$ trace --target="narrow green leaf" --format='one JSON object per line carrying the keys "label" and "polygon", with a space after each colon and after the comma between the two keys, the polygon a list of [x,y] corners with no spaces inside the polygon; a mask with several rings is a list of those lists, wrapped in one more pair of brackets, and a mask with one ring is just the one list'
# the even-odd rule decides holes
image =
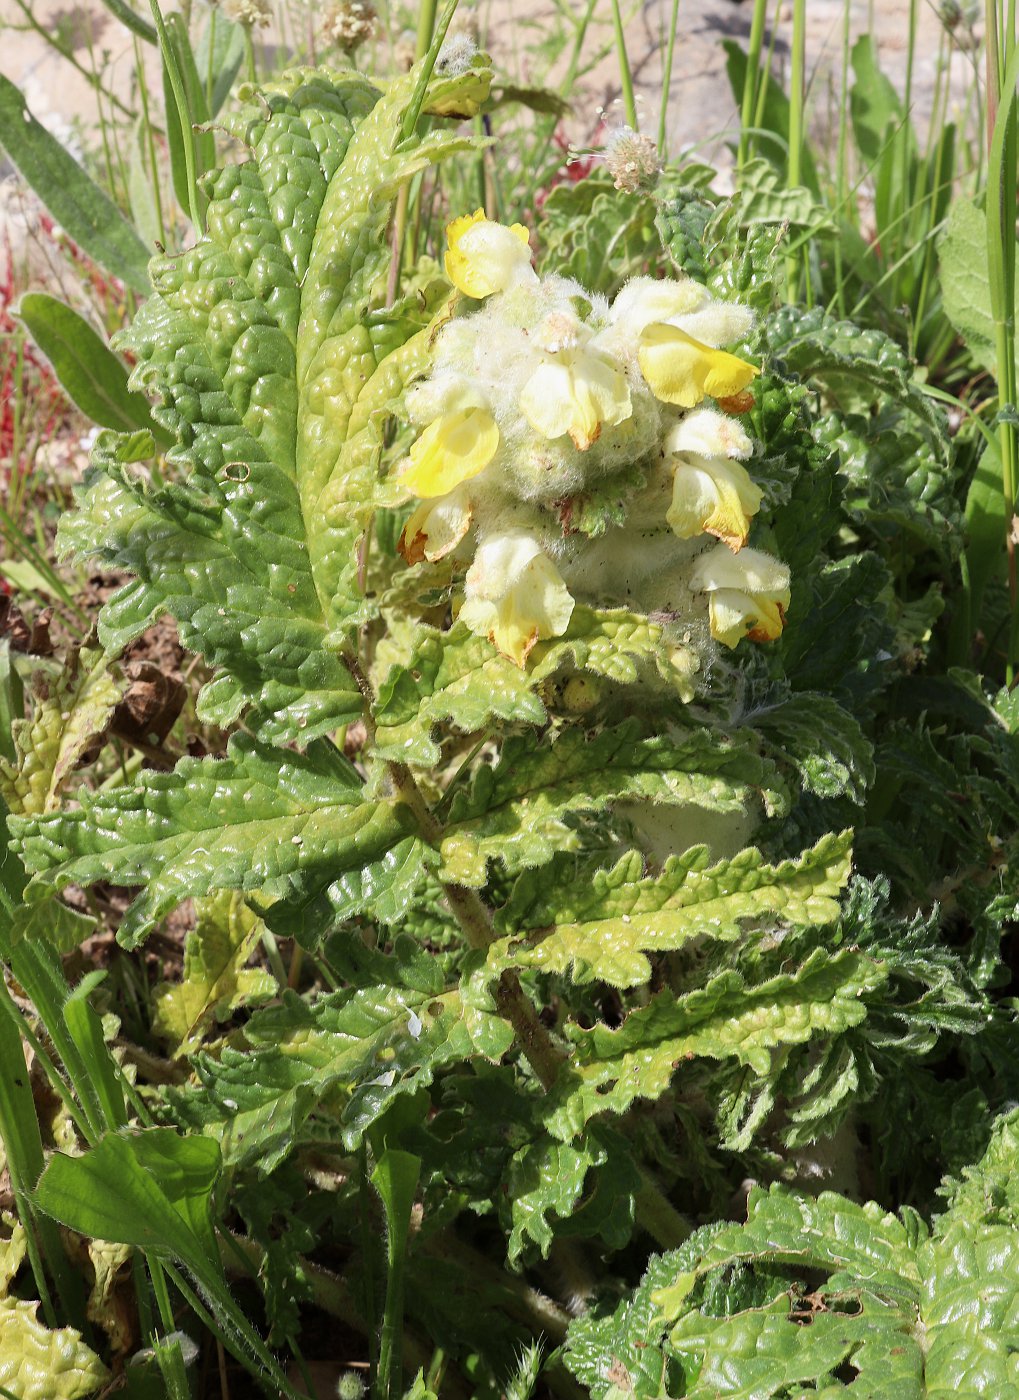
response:
{"label": "narrow green leaf", "polygon": [[[193,128],[210,121],[204,84],[200,78],[183,19],[180,15],[170,14],[165,19],[167,38],[183,84],[186,110],[180,112],[167,61],[164,56],[163,75],[164,104],[167,115],[167,134],[174,190],[181,209],[190,213],[190,189],[185,148],[189,146],[193,153],[195,165],[194,176],[198,179],[215,165],[215,140],[211,132],[197,131]],[[199,191],[199,199],[203,210],[207,202]]]}
{"label": "narrow green leaf", "polygon": [[[210,119],[218,114],[230,92],[244,58],[244,32],[242,26],[229,20],[220,8],[211,8],[194,56],[196,71],[204,88]],[[210,75],[211,79],[211,102],[210,97]]]}
{"label": "narrow green leaf", "polygon": [[182,1137],[169,1128],[154,1128],[138,1132],[106,1133],[95,1147],[79,1156],[53,1155],[36,1189],[35,1200],[41,1210],[80,1234],[153,1251],[159,1258],[180,1258],[201,1279],[220,1278],[221,1270],[211,1214],[211,1195],[221,1167],[219,1145],[207,1137]]}
{"label": "narrow green leaf", "polygon": [[127,0],[101,0],[114,17],[146,42],[155,45],[157,41],[156,31],[152,25],[133,10]]}
{"label": "narrow green leaf", "polygon": [[90,324],[70,306],[45,293],[29,293],[22,297],[17,311],[38,346],[49,360],[60,383],[73,403],[94,422],[102,426],[128,432],[140,429],[151,432],[154,438],[165,445],[170,439],[153,421],[145,397],[128,389],[128,371]]}
{"label": "narrow green leaf", "polygon": [[147,267],[149,253],[117,207],[52,136],[32,117],[17,86],[0,74],[0,143],[18,170],[66,233],[103,267],[137,293],[144,296],[150,289]]}

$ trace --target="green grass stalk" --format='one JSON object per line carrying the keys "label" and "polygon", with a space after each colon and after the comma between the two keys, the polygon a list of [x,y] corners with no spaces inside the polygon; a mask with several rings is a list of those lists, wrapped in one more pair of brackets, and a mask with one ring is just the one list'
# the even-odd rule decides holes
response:
{"label": "green grass stalk", "polygon": [[617,59],[618,63],[622,98],[627,121],[630,127],[637,131],[638,125],[637,111],[631,69],[626,46],[624,29],[619,0],[612,0],[612,12]]}
{"label": "green grass stalk", "polygon": [[756,108],[758,85],[764,81],[761,76],[760,65],[767,11],[767,0],[754,0],[754,9],[752,14],[741,106],[741,118],[737,157],[737,169],[742,171],[751,153],[750,140],[751,130],[756,124]]}
{"label": "green grass stalk", "polygon": [[[157,30],[162,57],[167,70],[178,111],[184,152],[190,218],[197,233],[202,235],[204,231],[197,185],[195,144],[187,98],[181,73],[168,36],[158,0],[149,0]],[[247,40],[250,45],[250,33],[246,30]]]}
{"label": "green grass stalk", "polygon": [[673,0],[669,31],[666,48],[663,70],[657,141],[659,157],[664,163],[667,153],[667,121],[674,57],[675,44],[678,25],[680,0]]}
{"label": "green grass stalk", "polygon": [[988,110],[996,110],[989,152],[987,178],[987,240],[989,278],[994,334],[999,413],[998,430],[1006,524],[1006,541],[1011,619],[1006,661],[1006,681],[1010,685],[1014,682],[1017,634],[1019,630],[1019,603],[1013,518],[1015,513],[1019,443],[1016,418],[1017,376],[1014,313],[1016,244],[1015,219],[1017,186],[1016,85],[1019,75],[1019,52],[1013,30],[1004,34],[1003,48],[991,54],[991,31],[999,32],[992,0],[988,0],[988,77],[1001,73],[997,91],[988,90]]}
{"label": "green grass stalk", "polygon": [[[806,93],[805,50],[806,24],[806,0],[794,0],[791,58],[789,125],[789,145],[787,169],[787,189],[802,185],[804,134],[804,117]],[[797,298],[799,283],[797,260],[791,256],[787,261],[787,300],[791,302]],[[804,249],[804,264],[809,290],[809,254]]]}

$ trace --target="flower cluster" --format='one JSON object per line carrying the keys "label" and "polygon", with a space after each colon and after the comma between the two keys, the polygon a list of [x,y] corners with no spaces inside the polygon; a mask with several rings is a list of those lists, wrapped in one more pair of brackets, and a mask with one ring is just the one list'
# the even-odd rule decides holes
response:
{"label": "flower cluster", "polygon": [[780,561],[745,544],[763,496],[746,467],[755,448],[736,414],[748,407],[756,367],[723,348],[746,337],[753,319],[747,308],[717,301],[693,280],[632,279],[611,303],[567,278],[535,275],[526,227],[495,224],[480,210],[450,223],[445,267],[452,284],[481,307],[447,321],[436,340],[432,373],[407,393],[409,414],[421,430],[399,472],[398,488],[418,501],[400,541],[407,562],[435,561],[472,552],[459,618],[522,666],[535,643],[566,632],[577,596],[695,619],[706,601],[711,634],[726,646],[778,637],[789,601],[789,573]]}

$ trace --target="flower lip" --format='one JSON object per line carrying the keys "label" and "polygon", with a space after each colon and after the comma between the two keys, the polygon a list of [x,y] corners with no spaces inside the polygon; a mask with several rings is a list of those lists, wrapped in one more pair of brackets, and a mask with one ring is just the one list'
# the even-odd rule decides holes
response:
{"label": "flower lip", "polygon": [[707,395],[718,399],[740,393],[760,372],[757,367],[727,352],[710,347],[671,323],[654,322],[641,331],[638,356],[641,372],[652,391],[660,400],[684,408],[695,408]]}
{"label": "flower lip", "polygon": [[679,459],[674,474],[672,500],[665,519],[680,539],[691,539],[704,532],[714,535],[733,551],[739,551],[745,546],[751,523],[761,504],[763,493],[740,463],[723,458],[692,455]]}
{"label": "flower lip", "polygon": [[578,451],[585,451],[597,441],[604,426],[615,426],[631,416],[632,406],[629,386],[621,366],[605,352],[588,347],[545,354],[528,379],[519,397],[519,410],[534,429],[551,441],[568,434]]}
{"label": "flower lip", "polygon": [[424,430],[410,449],[406,467],[399,478],[406,491],[423,498],[441,497],[484,470],[496,455],[500,440],[499,429],[488,410],[482,407],[471,406],[441,415]]}

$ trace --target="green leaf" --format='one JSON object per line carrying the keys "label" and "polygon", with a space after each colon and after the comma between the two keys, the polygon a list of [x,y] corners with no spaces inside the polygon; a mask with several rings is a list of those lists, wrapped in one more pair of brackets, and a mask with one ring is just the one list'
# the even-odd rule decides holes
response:
{"label": "green leaf", "polygon": [[71,908],[55,895],[35,902],[20,904],[14,911],[10,936],[10,947],[14,946],[23,939],[47,941],[61,954],[67,954],[80,946],[96,929],[96,919]]}
{"label": "green leaf", "polygon": [[951,204],[945,229],[938,244],[941,291],[945,314],[966,345],[976,363],[994,375],[997,371],[995,335],[987,260],[987,230],[985,213],[969,198],[959,195]]}
{"label": "green leaf", "polygon": [[606,1111],[623,1113],[636,1098],[657,1099],[667,1088],[678,1064],[695,1057],[734,1061],[761,1077],[768,1076],[775,1047],[801,1045],[820,1035],[831,1035],[861,1022],[867,1014],[862,995],[881,984],[888,973],[880,963],[851,949],[832,953],[816,948],[800,966],[753,985],[734,969],[716,974],[702,987],[679,996],[667,991],[656,995],[647,1006],[631,1011],[619,1028],[570,1026],[569,1034],[575,1048],[574,1073],[552,1092],[553,1109],[549,1124],[554,1134],[568,1140],[591,1116]]}
{"label": "green leaf", "polygon": [[68,305],[44,293],[28,293],[20,299],[18,312],[39,348],[49,360],[61,385],[74,404],[98,425],[127,432],[142,429],[151,432],[156,439],[165,444],[168,440],[154,423],[144,397],[128,389],[128,371],[87,321]]}
{"label": "green leaf", "polygon": [[[760,109],[761,119],[753,138],[763,154],[783,176],[787,173],[790,123],[789,99],[780,80],[764,69],[756,75],[757,83],[763,85],[763,105]],[[726,68],[731,90],[738,105],[742,99],[748,62],[747,54],[740,43],[728,38],[721,43],[726,55]],[[804,183],[816,196],[820,193],[815,164],[809,145],[805,144],[802,153],[802,172]]]}
{"label": "green leaf", "polygon": [[60,793],[81,758],[105,731],[125,687],[111,675],[106,659],[96,650],[85,649],[73,656],[63,671],[51,680],[40,674],[36,678],[36,703],[32,719],[15,721],[12,731],[17,752],[15,763],[0,758],[0,793],[14,815],[40,815],[53,810],[59,802]]}
{"label": "green leaf", "polygon": [[200,79],[183,18],[175,13],[165,17],[166,35],[183,85],[187,111],[179,111],[165,56],[163,62],[163,84],[164,106],[167,116],[167,136],[174,190],[181,210],[190,211],[190,199],[185,157],[185,145],[190,142],[194,153],[195,175],[198,179],[215,164],[215,141],[211,132],[195,129],[210,120],[204,85]]}
{"label": "green leaf", "polygon": [[103,0],[103,3],[113,16],[133,32],[150,44],[155,44],[157,40],[156,32],[152,25],[139,15],[135,11],[126,0]]}
{"label": "green leaf", "polygon": [[936,1221],[932,1233],[910,1209],[895,1217],[874,1203],[861,1205],[829,1192],[815,1200],[790,1194],[780,1186],[750,1192],[746,1225],[715,1225],[698,1231],[679,1251],[654,1259],[640,1288],[609,1317],[587,1317],[571,1327],[565,1360],[598,1400],[615,1384],[626,1391],[674,1367],[690,1381],[681,1392],[691,1400],[799,1393],[803,1387],[832,1400],[844,1392],[900,1400],[941,1400],[1011,1394],[1018,1381],[1012,1322],[1019,1292],[1019,1218],[1015,1166],[1019,1142],[1019,1117],[1013,1112],[998,1121],[984,1158],[956,1184],[950,1210]]}
{"label": "green leaf", "polygon": [[0,146],[66,233],[105,269],[141,296],[149,292],[148,253],[140,239],[105,193],[89,177],[77,163],[29,112],[22,94],[10,80],[0,74]]}
{"label": "green leaf", "polygon": [[640,1175],[622,1137],[600,1124],[573,1144],[565,1144],[543,1137],[517,1151],[510,1162],[505,1185],[510,1205],[512,1226],[506,1252],[511,1264],[520,1259],[529,1245],[535,1245],[546,1259],[556,1238],[601,1238],[610,1249],[622,1249],[631,1237],[634,1218],[634,1202],[641,1185]]}
{"label": "green leaf", "polygon": [[196,901],[197,927],[187,935],[184,953],[183,977],[179,983],[162,983],[153,990],[153,1028],[173,1041],[176,1055],[192,1053],[201,1040],[210,1020],[226,1020],[237,1008],[276,994],[276,980],[265,970],[244,968],[262,933],[262,922],[236,893],[224,893],[206,901]]}
{"label": "green leaf", "polygon": [[873,748],[856,719],[840,705],[828,696],[814,692],[800,692],[793,696],[748,712],[745,718],[759,731],[772,738],[780,752],[796,766],[803,790],[829,799],[844,796],[861,805],[875,777]]}
{"label": "green leaf", "polygon": [[738,175],[739,202],[737,216],[741,227],[750,228],[759,225],[787,226],[814,234],[833,231],[832,213],[804,186],[790,187],[783,176],[770,161],[759,156],[747,161]]}
{"label": "green leaf", "polygon": [[93,1395],[109,1381],[110,1374],[99,1358],[81,1339],[80,1334],[72,1328],[50,1330],[36,1319],[39,1303],[3,1297],[0,1301],[0,1386],[19,1400],[80,1400]]}
{"label": "green leaf", "polygon": [[[207,21],[194,55],[197,72],[204,85],[206,102],[210,117],[216,117],[229,95],[244,58],[244,32],[242,26],[229,20],[219,9],[210,9]],[[210,96],[210,74],[211,78],[211,101]]]}
{"label": "green leaf", "polygon": [[529,875],[521,876],[499,918],[499,927],[512,929],[512,935],[493,946],[488,955],[492,967],[519,966],[571,976],[579,984],[598,979],[618,987],[643,985],[651,976],[650,954],[677,950],[698,937],[730,942],[740,936],[742,921],[777,913],[788,924],[826,924],[838,918],[838,896],[850,875],[851,833],[827,836],[797,859],[769,866],[755,848],[746,849],[730,860],[712,863],[706,846],[694,847],[680,857],[669,857],[660,876],[644,877],[642,855],[632,851],[610,869],[579,873],[564,863],[538,886]]}
{"label": "green leaf", "polygon": [[226,759],[217,760],[182,759],[173,772],[142,772],[137,788],[81,794],[81,809],[11,823],[22,858],[30,870],[40,872],[35,888],[62,888],[71,883],[91,883],[101,879],[144,887],[125,914],[118,935],[126,947],[135,946],[164,914],[186,899],[219,890],[258,891],[265,897],[280,897],[332,879],[344,870],[370,862],[406,835],[408,813],[393,802],[366,802],[358,780],[342,770],[317,748],[309,755],[268,748],[241,734],[231,741]]}
{"label": "green leaf", "polygon": [[220,1152],[217,1143],[202,1137],[183,1138],[167,1127],[105,1134],[95,1146],[80,1156],[53,1155],[34,1194],[40,1209],[80,1234],[153,1251],[160,1257],[178,1257],[202,1279],[220,1276],[219,1254],[211,1216],[211,1194],[220,1170]]}
{"label": "green leaf", "polygon": [[478,887],[485,882],[488,860],[498,858],[509,873],[547,862],[554,852],[579,849],[574,820],[581,813],[595,813],[623,799],[731,814],[756,810],[771,778],[767,767],[754,752],[746,735],[722,738],[701,727],[674,738],[641,736],[637,722],[628,722],[590,738],[581,729],[568,729],[554,742],[513,737],[504,744],[497,766],[479,766],[469,789],[457,790],[449,809],[447,833],[442,842],[443,878]]}
{"label": "green leaf", "polygon": [[137,359],[131,385],[160,399],[152,415],[177,443],[168,455],[176,471],[162,483],[147,486],[123,461],[124,440],[102,435],[77,515],[63,524],[62,547],[94,555],[133,578],[103,609],[98,628],[104,647],[119,651],[164,611],[176,617],[183,646],[204,655],[218,674],[200,695],[200,716],[228,728],[245,712],[263,740],[303,744],[357,718],[363,706],[342,655],[356,625],[376,609],[358,586],[358,548],[372,514],[387,415],[427,358],[431,307],[420,313],[382,309],[388,255],[383,237],[395,188],[426,165],[471,145],[472,137],[436,130],[398,150],[398,136],[416,74],[396,81],[384,96],[360,75],[334,79],[304,69],[268,86],[267,97],[228,120],[249,158],[206,175],[207,233],[194,248],[153,262],[155,292],[118,342]]}
{"label": "green leaf", "polygon": [[438,1068],[479,1057],[497,1060],[512,1046],[511,1026],[496,1014],[483,977],[476,973],[454,989],[447,989],[437,960],[412,946],[403,947],[371,985],[325,996],[310,1004],[289,993],[280,1006],[255,1013],[243,1031],[249,1048],[240,1051],[227,1047],[216,1061],[202,1055],[195,1064],[204,1089],[178,1099],[182,1120],[220,1135],[225,1159],[271,1171],[292,1150],[315,1107],[326,1098],[332,1107],[322,1131],[335,1137],[338,1116],[343,1141],[355,1147],[364,1132],[397,1097],[428,1085]]}

